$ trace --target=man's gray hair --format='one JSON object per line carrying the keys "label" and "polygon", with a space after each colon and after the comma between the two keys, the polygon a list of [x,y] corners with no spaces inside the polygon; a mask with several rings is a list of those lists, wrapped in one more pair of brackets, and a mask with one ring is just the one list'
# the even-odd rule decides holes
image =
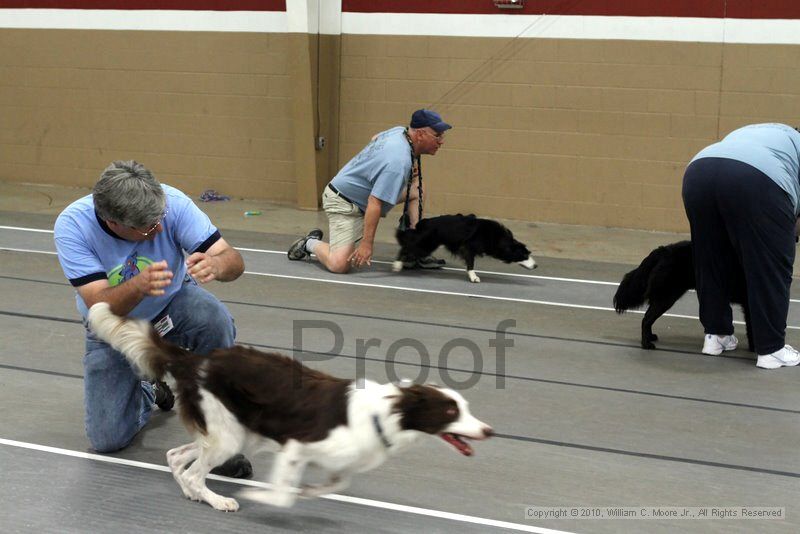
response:
{"label": "man's gray hair", "polygon": [[163,214],[166,204],[166,197],[160,183],[146,167],[135,161],[114,161],[103,171],[93,190],[93,199],[96,212],[99,218],[134,228],[150,227]]}

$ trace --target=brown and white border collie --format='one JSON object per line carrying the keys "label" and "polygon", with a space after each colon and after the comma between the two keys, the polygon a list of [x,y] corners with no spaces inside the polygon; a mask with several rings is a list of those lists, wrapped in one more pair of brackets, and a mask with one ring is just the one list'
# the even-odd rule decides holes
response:
{"label": "brown and white border collie", "polygon": [[[122,353],[141,374],[149,378],[173,377],[181,419],[195,441],[167,452],[167,460],[175,479],[188,499],[206,502],[219,511],[237,511],[239,506],[236,500],[218,495],[207,488],[205,479],[210,470],[239,452],[251,454],[263,449],[278,450],[272,469],[270,490],[248,489],[240,493],[246,498],[282,507],[292,506],[297,497],[314,497],[346,488],[353,474],[380,466],[388,457],[425,434],[438,435],[465,456],[472,455],[472,449],[465,439],[483,440],[493,435],[493,429],[470,414],[466,400],[453,390],[427,385],[402,386],[337,378],[309,368],[285,355],[263,352],[241,346],[217,350],[208,355],[197,355],[161,339],[148,322],[122,318],[112,313],[107,303],[98,303],[91,307],[88,318],[92,330],[103,340]],[[302,474],[307,464],[315,464],[329,473],[329,480],[320,486],[300,485]]]}

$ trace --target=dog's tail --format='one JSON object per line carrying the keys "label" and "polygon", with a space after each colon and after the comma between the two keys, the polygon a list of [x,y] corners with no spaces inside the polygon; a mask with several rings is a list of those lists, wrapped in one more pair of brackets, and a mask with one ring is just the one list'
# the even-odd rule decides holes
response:
{"label": "dog's tail", "polygon": [[184,352],[184,350],[162,341],[149,322],[141,320],[132,320],[115,315],[111,310],[109,304],[105,302],[100,302],[93,305],[89,311],[88,321],[92,331],[101,339],[123,354],[140,373],[148,378],[161,380],[168,372],[168,367],[171,353],[175,351]]}
{"label": "dog's tail", "polygon": [[652,271],[661,259],[663,247],[658,247],[649,254],[641,263],[637,268],[625,274],[619,285],[616,293],[613,298],[614,307],[617,313],[622,313],[630,309],[634,309],[643,305],[646,301],[649,282],[649,277]]}

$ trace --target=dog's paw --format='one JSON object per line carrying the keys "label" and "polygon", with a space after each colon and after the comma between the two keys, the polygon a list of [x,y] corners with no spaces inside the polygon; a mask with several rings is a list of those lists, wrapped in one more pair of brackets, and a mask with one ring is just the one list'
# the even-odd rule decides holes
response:
{"label": "dog's paw", "polygon": [[652,342],[648,341],[643,341],[641,344],[642,348],[646,350],[652,350],[656,349],[656,347]]}
{"label": "dog's paw", "polygon": [[238,493],[240,497],[257,502],[283,508],[290,507],[294,504],[296,496],[292,492],[267,490],[259,489],[249,488],[243,490]]}
{"label": "dog's paw", "polygon": [[398,272],[402,271],[403,267],[403,261],[399,260],[395,260],[392,265],[392,271],[394,272]]}
{"label": "dog's paw", "polygon": [[532,256],[530,256],[525,260],[519,263],[520,265],[527,269],[532,270],[537,268],[537,264],[535,260],[534,260]]}
{"label": "dog's paw", "polygon": [[467,271],[467,272],[470,282],[475,283],[480,283],[480,281],[481,281],[479,277],[475,272],[476,271]]}
{"label": "dog's paw", "polygon": [[238,503],[235,499],[223,497],[218,495],[214,498],[210,499],[208,503],[215,509],[218,510],[228,512],[233,512],[238,511],[239,507]]}

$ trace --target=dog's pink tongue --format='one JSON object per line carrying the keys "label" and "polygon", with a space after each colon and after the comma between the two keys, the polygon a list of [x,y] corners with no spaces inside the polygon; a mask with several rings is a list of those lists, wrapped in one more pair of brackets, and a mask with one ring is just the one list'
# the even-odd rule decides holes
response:
{"label": "dog's pink tongue", "polygon": [[450,433],[446,433],[441,435],[441,437],[459,451],[462,455],[469,456],[473,455],[473,450],[467,442],[463,441],[459,436]]}

